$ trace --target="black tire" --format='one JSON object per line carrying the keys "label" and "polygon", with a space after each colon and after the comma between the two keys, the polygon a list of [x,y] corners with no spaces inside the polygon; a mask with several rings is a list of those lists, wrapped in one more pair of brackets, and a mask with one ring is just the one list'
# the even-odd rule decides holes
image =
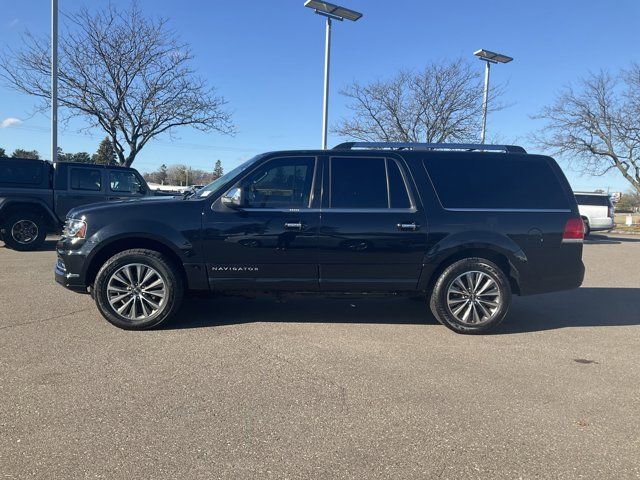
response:
{"label": "black tire", "polygon": [[[178,267],[170,260],[158,252],[145,249],[131,249],[119,253],[110,258],[100,269],[96,277],[94,284],[93,296],[100,312],[107,321],[120,328],[128,330],[140,330],[154,328],[169,320],[178,310],[182,302],[184,294],[183,279]],[[140,278],[135,279],[141,270],[137,270],[138,265],[146,266],[147,271],[153,271],[163,282],[164,298],[159,301],[158,289],[152,294],[143,289],[143,283]],[[123,268],[127,269],[131,268],[135,270],[126,270],[133,276],[133,283],[138,292],[123,292],[127,288],[117,277],[123,278],[124,274],[116,276],[116,273],[124,272]],[[159,306],[156,311],[146,316],[136,314],[144,308],[152,309],[150,301],[156,302]],[[112,288],[119,288],[126,297],[114,306],[112,304],[117,297]],[[121,306],[131,297],[137,297],[132,299],[133,305],[119,313],[116,308]],[[131,314],[131,308],[140,310],[135,310]]]}
{"label": "black tire", "polygon": [[[511,304],[511,290],[509,282],[504,272],[495,263],[483,258],[472,257],[460,260],[447,267],[441,274],[437,280],[431,295],[430,304],[431,310],[438,321],[457,333],[470,334],[479,334],[484,333],[497,326],[505,317]],[[460,280],[466,287],[470,286],[466,274],[471,272],[472,277],[483,281],[473,295],[457,295],[455,286],[450,290],[455,281]],[[485,292],[497,291],[497,295],[481,292],[484,281],[487,277],[494,282],[485,281],[492,287]],[[467,321],[463,321],[453,313],[459,306],[464,310],[457,315],[471,314]],[[479,320],[474,322],[474,312],[479,312],[483,317],[478,316]],[[453,307],[449,305],[449,300],[456,302]],[[485,308],[489,303],[498,305]],[[482,273],[478,275],[474,272]],[[473,288],[469,288],[470,293]],[[477,294],[478,290],[482,294]]]}
{"label": "black tire", "polygon": [[589,223],[587,219],[585,218],[583,218],[584,232],[584,237],[586,237],[590,235],[591,233],[591,231]]}
{"label": "black tire", "polygon": [[18,212],[10,214],[4,222],[2,226],[3,232],[3,239],[7,247],[19,251],[31,251],[36,250],[42,246],[46,238],[47,230],[47,226],[42,216],[36,212],[31,211],[27,211],[22,213]]}

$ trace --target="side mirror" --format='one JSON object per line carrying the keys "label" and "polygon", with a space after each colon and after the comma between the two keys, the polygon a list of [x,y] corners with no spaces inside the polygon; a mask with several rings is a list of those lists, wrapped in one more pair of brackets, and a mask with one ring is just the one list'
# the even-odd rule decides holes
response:
{"label": "side mirror", "polygon": [[221,201],[223,205],[229,208],[236,209],[240,209],[243,204],[243,198],[242,189],[238,187],[234,187],[228,191],[221,197]]}

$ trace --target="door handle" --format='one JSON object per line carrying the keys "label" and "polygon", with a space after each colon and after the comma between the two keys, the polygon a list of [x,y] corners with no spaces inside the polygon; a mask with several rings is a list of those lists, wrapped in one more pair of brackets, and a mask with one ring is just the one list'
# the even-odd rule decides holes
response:
{"label": "door handle", "polygon": [[410,223],[399,223],[397,224],[397,228],[402,231],[414,231],[418,230],[419,226],[414,222]]}
{"label": "door handle", "polygon": [[300,232],[303,228],[303,223],[301,222],[287,222],[284,224],[284,228],[288,230],[300,230]]}

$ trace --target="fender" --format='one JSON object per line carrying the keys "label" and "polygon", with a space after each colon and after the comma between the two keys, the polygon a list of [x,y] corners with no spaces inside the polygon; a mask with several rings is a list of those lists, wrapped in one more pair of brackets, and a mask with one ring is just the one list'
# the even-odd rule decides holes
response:
{"label": "fender", "polygon": [[0,216],[2,216],[6,209],[17,204],[25,204],[38,206],[44,210],[48,219],[51,221],[52,225],[58,226],[62,223],[60,220],[47,203],[42,199],[26,197],[21,197],[7,198],[0,198]]}
{"label": "fender", "polygon": [[97,253],[115,242],[127,238],[136,238],[153,240],[166,246],[184,261],[193,262],[199,261],[200,253],[183,233],[169,226],[165,223],[159,222],[151,219],[141,220],[132,220],[128,219],[123,221],[110,223],[106,224],[87,239],[87,242],[100,246],[97,248],[93,248],[87,259],[90,261]]}
{"label": "fender", "polygon": [[475,250],[479,249],[492,251],[507,258],[511,268],[511,275],[518,283],[520,275],[520,271],[528,262],[526,254],[513,240],[506,236],[492,231],[471,231],[452,234],[445,237],[433,245],[426,253],[423,260],[423,266],[418,288],[422,290],[427,288],[434,273],[446,259],[466,250]]}

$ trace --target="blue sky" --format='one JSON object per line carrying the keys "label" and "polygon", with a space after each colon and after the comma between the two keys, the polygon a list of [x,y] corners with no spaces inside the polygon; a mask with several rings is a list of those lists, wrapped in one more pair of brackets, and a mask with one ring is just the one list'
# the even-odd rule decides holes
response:
{"label": "blue sky", "polygon": [[[512,106],[489,117],[488,135],[519,143],[532,152],[537,150],[527,143],[527,135],[541,124],[529,117],[552,100],[558,89],[592,70],[607,69],[614,71],[640,60],[637,35],[640,22],[640,3],[636,0],[603,1],[599,0],[473,1],[448,1],[398,0],[394,1],[350,0],[344,4],[365,14],[358,22],[333,23],[330,117],[331,124],[348,112],[338,90],[353,80],[365,82],[390,76],[401,69],[419,69],[429,62],[464,57],[483,68],[483,64],[473,59],[472,52],[479,48],[504,52],[516,58],[512,63],[494,67],[491,80],[506,83],[505,101]],[[210,169],[219,157],[227,170],[261,151],[295,148],[316,148],[320,147],[324,32],[323,19],[304,7],[303,0],[222,1],[214,0],[138,0],[143,11],[170,19],[170,25],[194,49],[196,70],[227,98],[239,132],[233,137],[181,129],[146,146],[133,165],[142,171],[152,170],[162,163],[186,163],[195,168]],[[48,158],[49,120],[45,115],[32,116],[34,100],[0,85],[0,122],[8,118],[19,118],[23,122],[0,128],[0,146],[11,152],[15,148],[37,149]],[[21,34],[26,29],[37,34],[49,34],[50,0],[3,1],[0,23],[0,46],[19,47]],[[60,132],[59,143],[65,151],[95,151],[102,133],[78,133],[76,124]],[[579,175],[561,163],[575,189],[609,188],[626,191],[625,181],[615,174],[594,178]],[[106,5],[106,0],[58,0],[62,11],[74,11],[82,5]],[[115,5],[128,6],[128,0],[112,0]],[[330,135],[330,146],[342,140]]]}

